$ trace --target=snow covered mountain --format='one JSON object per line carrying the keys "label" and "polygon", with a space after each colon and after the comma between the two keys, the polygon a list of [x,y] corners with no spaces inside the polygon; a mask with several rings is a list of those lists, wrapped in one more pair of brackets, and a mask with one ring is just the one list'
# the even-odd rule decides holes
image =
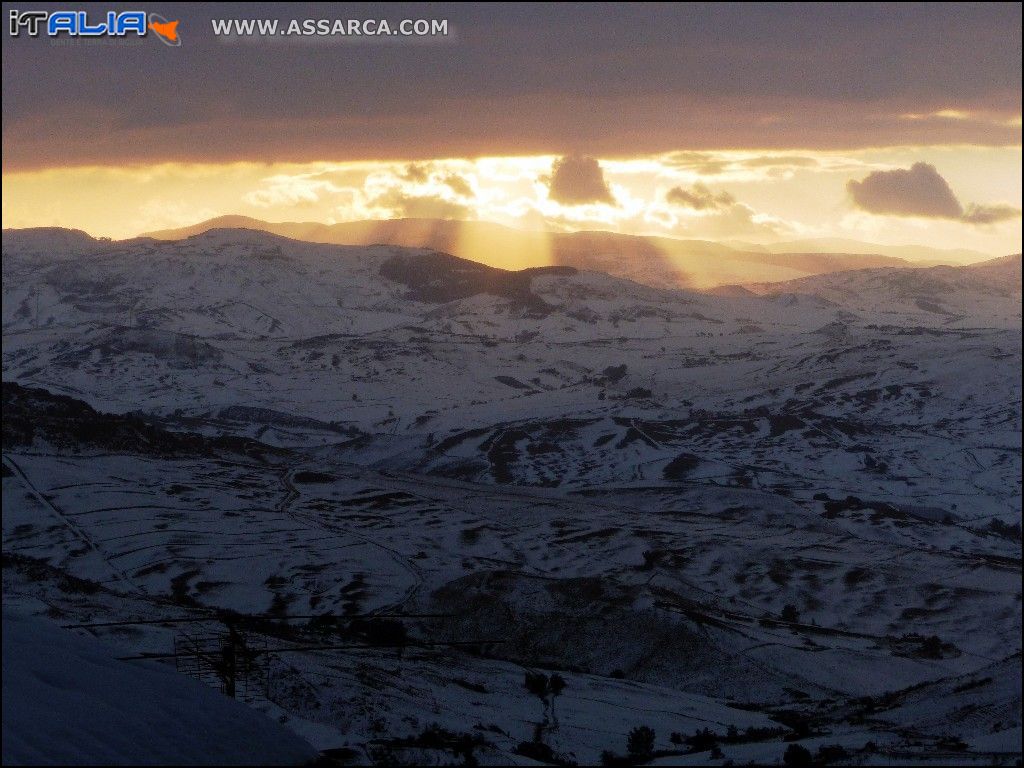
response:
{"label": "snow covered mountain", "polygon": [[[450,761],[470,750],[480,762],[599,760],[602,752],[623,753],[630,729],[646,724],[656,731],[655,750],[668,762],[721,760],[776,762],[795,739],[823,758],[865,762],[1012,762],[1020,757],[1021,363],[1020,258],[963,268],[858,270],[712,292],[662,289],[564,265],[509,272],[423,248],[321,245],[249,230],[223,229],[171,241],[142,238],[110,244],[59,229],[3,232],[4,602],[53,607],[76,621],[162,618],[170,607],[216,623],[219,612],[266,616],[428,614],[408,625],[415,650],[400,657],[379,648],[282,654],[268,696],[255,703],[322,748],[354,749],[360,760]],[[166,652],[178,629],[153,623],[118,639],[139,651]],[[311,645],[318,629],[295,623],[274,628],[278,642]],[[566,689],[541,695],[524,686],[524,674],[560,674]],[[440,650],[427,644],[475,639],[470,651]],[[355,645],[365,630],[345,621],[340,638]]]}
{"label": "snow covered mountain", "polygon": [[[141,236],[165,240],[180,240],[217,229],[240,228],[263,231],[302,241],[348,245],[383,244],[437,250],[495,267],[556,265],[601,272],[655,287],[700,289],[738,282],[776,281],[848,269],[915,266],[914,262],[893,254],[883,246],[845,241],[837,244],[796,241],[784,249],[677,238],[628,235],[604,231],[556,232],[523,231],[489,222],[434,219],[403,219],[354,221],[329,225],[312,222],[270,222],[231,214],[177,229],[149,232]],[[968,254],[925,250],[908,252],[912,257],[930,259],[930,263],[960,263]],[[975,261],[985,256],[974,254]]]}
{"label": "snow covered mountain", "polygon": [[781,283],[751,285],[746,288],[760,295],[773,296],[797,293],[811,294],[859,311],[884,316],[901,307],[912,306],[920,310],[955,320],[970,317],[984,320],[986,324],[1010,327],[1019,326],[1021,319],[1021,254],[1016,254],[962,267],[938,266],[914,270],[884,269],[862,269],[808,277]]}

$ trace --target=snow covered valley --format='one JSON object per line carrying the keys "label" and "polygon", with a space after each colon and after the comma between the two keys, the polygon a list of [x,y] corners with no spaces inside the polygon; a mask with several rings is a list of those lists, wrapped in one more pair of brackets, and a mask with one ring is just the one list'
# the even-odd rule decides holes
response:
{"label": "snow covered valley", "polygon": [[419,248],[318,245],[249,230],[215,230],[181,240],[100,242],[69,230],[5,230],[3,237],[3,605],[27,621],[88,626],[117,656],[171,655],[185,636],[234,630],[275,650],[260,654],[261,685],[245,701],[340,763],[771,764],[806,756],[827,764],[1014,764],[1021,757],[1021,256],[965,267],[864,269],[705,292],[665,290],[564,266],[507,272]]}

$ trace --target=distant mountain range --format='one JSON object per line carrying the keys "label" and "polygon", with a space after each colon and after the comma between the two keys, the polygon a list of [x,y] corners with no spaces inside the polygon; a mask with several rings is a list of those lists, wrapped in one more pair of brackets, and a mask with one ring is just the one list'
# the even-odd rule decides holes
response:
{"label": "distant mountain range", "polygon": [[916,269],[873,268],[810,276],[785,282],[721,287],[715,291],[720,295],[737,295],[748,292],[764,296],[797,295],[812,295],[858,311],[881,314],[896,306],[913,307],[922,311],[952,318],[983,314],[991,317],[1002,314],[1006,319],[1019,318],[1022,287],[1022,262],[1020,253],[965,266],[938,266]]}
{"label": "distant mountain range", "polygon": [[760,251],[775,253],[817,253],[822,252],[879,254],[918,263],[914,266],[932,266],[942,264],[953,264],[964,265],[989,259],[991,256],[982,252],[969,249],[943,249],[917,245],[886,245],[861,241],[847,238],[812,238],[761,245],[735,241],[727,241],[728,245],[739,250]]}
{"label": "distant mountain range", "polygon": [[[382,404],[387,388],[397,387],[393,401],[407,424],[425,416],[459,384],[457,413],[470,412],[516,392],[547,392],[553,397],[589,378],[616,378],[623,345],[636,338],[628,382],[615,383],[625,391],[655,389],[651,382],[664,377],[670,348],[700,344],[681,371],[730,355],[756,363],[763,353],[757,340],[790,339],[800,347],[822,329],[846,333],[853,323],[920,327],[1018,329],[1020,325],[1021,265],[1019,254],[967,267],[869,267],[776,281],[725,285],[705,292],[659,288],[595,271],[558,266],[505,270],[426,248],[312,243],[245,228],[212,230],[175,241],[142,238],[113,242],[62,229],[3,230],[5,374],[73,394],[95,377],[120,383],[103,389],[97,405],[171,413],[236,381],[246,392],[223,403],[281,410],[307,402],[290,377],[298,369],[316,390],[310,410],[297,415],[327,422],[323,415],[346,411],[346,428],[373,432],[389,416]],[[503,360],[488,353],[466,368],[465,344],[488,346],[495,337],[510,345]],[[549,344],[534,365],[518,360],[525,344]],[[665,390],[674,398],[694,385],[686,379]],[[356,373],[349,389],[338,389],[338,372]],[[780,375],[773,367],[762,383],[771,390]],[[132,378],[131,400],[121,400],[124,378]],[[460,429],[476,417],[465,416],[450,425]],[[839,374],[815,371],[813,380]],[[605,383],[586,390],[595,397]]]}
{"label": "distant mountain range", "polygon": [[986,259],[986,254],[962,250],[947,251],[916,246],[883,246],[846,240],[795,241],[770,247],[590,231],[558,233],[519,230],[488,222],[427,219],[369,220],[330,224],[310,222],[268,222],[244,216],[223,216],[186,227],[145,233],[141,236],[164,240],[177,240],[214,229],[241,228],[265,231],[298,240],[343,245],[381,244],[429,248],[496,267],[515,268],[556,265],[606,273],[656,287],[705,289],[728,284],[781,281],[845,270],[884,267],[930,266],[938,263],[955,264]]}

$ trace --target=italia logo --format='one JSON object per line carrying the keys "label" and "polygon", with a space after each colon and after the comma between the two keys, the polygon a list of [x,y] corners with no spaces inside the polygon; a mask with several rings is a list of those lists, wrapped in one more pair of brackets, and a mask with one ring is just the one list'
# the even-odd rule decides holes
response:
{"label": "italia logo", "polygon": [[150,33],[166,45],[176,47],[181,45],[181,38],[178,30],[179,20],[169,20],[158,14],[139,11],[107,11],[105,15],[90,14],[86,11],[21,11],[12,9],[9,13],[9,32],[12,37],[18,37],[23,34],[33,38],[42,35],[53,37],[63,36],[88,38],[105,37],[149,36]]}

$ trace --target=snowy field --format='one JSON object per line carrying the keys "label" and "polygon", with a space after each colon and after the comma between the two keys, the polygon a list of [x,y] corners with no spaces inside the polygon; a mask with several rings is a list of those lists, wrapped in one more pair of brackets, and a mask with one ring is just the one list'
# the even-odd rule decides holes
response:
{"label": "snowy field", "polygon": [[[205,633],[222,629],[225,610],[271,622],[246,631],[271,643],[266,688],[246,702],[339,761],[437,763],[476,759],[482,763],[599,762],[604,752],[625,755],[631,729],[653,728],[653,747],[633,760],[662,764],[777,763],[794,742],[835,764],[1012,764],[1021,758],[1021,277],[1019,256],[973,267],[862,270],[704,293],[661,290],[602,275],[561,269],[509,274],[415,249],[316,245],[249,231],[221,229],[181,241],[140,240],[101,244],[62,230],[3,233],[3,530],[5,622],[77,624],[188,617]],[[178,623],[91,627],[116,655],[168,654],[185,630]],[[375,643],[355,618],[409,613],[402,650]],[[528,672],[561,675],[565,690],[540,696],[523,683]],[[302,752],[282,736],[282,761]],[[341,616],[326,631],[308,616]],[[14,646],[15,663],[27,665],[25,646]]]}

